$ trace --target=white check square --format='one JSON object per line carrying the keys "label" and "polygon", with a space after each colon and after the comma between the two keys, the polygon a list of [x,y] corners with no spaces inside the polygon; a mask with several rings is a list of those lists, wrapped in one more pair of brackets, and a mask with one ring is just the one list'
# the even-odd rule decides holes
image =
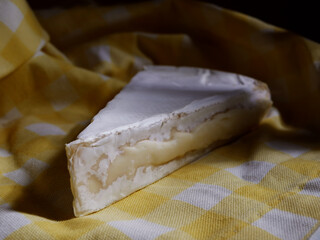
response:
{"label": "white check square", "polygon": [[310,231],[317,222],[317,220],[312,218],[299,215],[277,209],[273,209],[252,224],[253,225],[262,229],[284,240],[299,240],[304,238],[306,234]]}
{"label": "white check square", "polygon": [[198,183],[178,194],[172,199],[182,201],[203,209],[208,210],[210,209],[217,204],[223,199],[228,196],[233,192],[221,186],[205,184]]}
{"label": "white check square", "polygon": [[22,167],[18,169],[11,172],[4,173],[3,175],[8,178],[20,185],[25,186],[29,185],[32,181],[36,179],[39,174],[49,167],[49,165],[48,164],[44,162],[34,158],[30,158]]}
{"label": "white check square", "polygon": [[320,197],[320,178],[316,178],[307,182],[303,189],[300,193],[300,194],[311,195],[318,197]]}
{"label": "white check square", "polygon": [[23,15],[19,8],[11,1],[9,0],[1,0],[0,3],[1,14],[0,15],[0,22],[4,23],[12,32],[15,32],[20,25],[22,20],[23,20]]}
{"label": "white check square", "polygon": [[233,168],[229,168],[225,169],[225,170],[242,179],[253,183],[259,183],[265,176],[275,165],[275,164],[267,162],[261,161],[250,161]]}
{"label": "white check square", "polygon": [[31,223],[31,221],[22,214],[11,209],[9,205],[7,204],[2,204],[4,205],[0,205],[0,239],[4,239],[10,235],[12,233],[22,227],[26,225]]}
{"label": "white check square", "polygon": [[282,141],[275,140],[277,141],[274,141],[266,142],[266,145],[269,146],[269,147],[287,154],[295,158],[298,157],[309,150],[309,149],[300,145],[294,143]]}
{"label": "white check square", "polygon": [[46,87],[45,91],[45,95],[51,103],[52,107],[57,111],[60,111],[64,109],[76,101],[79,97],[75,89],[69,81],[66,75],[62,75],[61,77],[53,82],[48,86]]}
{"label": "white check square", "polygon": [[17,108],[13,107],[15,108],[12,109],[4,115],[5,116],[0,117],[0,128],[3,127],[5,127],[16,120],[20,118],[21,118],[22,115]]}
{"label": "white check square", "polygon": [[160,236],[161,235],[171,231],[175,229],[174,228],[170,228],[166,226],[161,225],[141,219],[136,219],[134,220],[115,221],[107,223],[111,226],[117,229],[122,232],[129,237],[134,240],[149,240],[154,239]]}

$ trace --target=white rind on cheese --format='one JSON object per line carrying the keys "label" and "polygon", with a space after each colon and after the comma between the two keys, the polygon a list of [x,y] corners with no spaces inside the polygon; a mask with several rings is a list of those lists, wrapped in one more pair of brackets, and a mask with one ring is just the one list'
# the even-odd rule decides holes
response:
{"label": "white rind on cheese", "polygon": [[250,130],[253,126],[257,125],[271,104],[269,92],[266,85],[253,79],[240,75],[204,69],[183,67],[179,68],[163,66],[159,67],[152,66],[137,74],[125,88],[94,117],[92,122],[84,131],[79,134],[78,139],[66,145],[66,149],[69,161],[69,169],[71,177],[71,186],[74,197],[74,211],[76,216],[81,216],[97,211],[145,186],[154,182],[225,142]]}

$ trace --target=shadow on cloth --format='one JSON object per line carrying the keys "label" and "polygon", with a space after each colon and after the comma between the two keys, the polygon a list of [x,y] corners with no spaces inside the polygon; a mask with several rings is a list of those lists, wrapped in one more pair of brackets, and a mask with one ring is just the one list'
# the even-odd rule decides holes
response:
{"label": "shadow on cloth", "polygon": [[13,204],[13,208],[17,211],[39,216],[53,220],[66,220],[74,217],[72,207],[72,202],[73,198],[70,187],[70,177],[67,168],[67,159],[64,151],[60,151],[51,161],[51,166],[40,175],[33,183],[26,187],[24,189],[18,200]]}

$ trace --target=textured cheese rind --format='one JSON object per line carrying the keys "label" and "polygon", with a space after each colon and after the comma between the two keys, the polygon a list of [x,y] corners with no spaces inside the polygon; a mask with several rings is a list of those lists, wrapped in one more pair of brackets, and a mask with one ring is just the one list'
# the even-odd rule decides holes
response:
{"label": "textured cheese rind", "polygon": [[258,82],[251,78],[236,74],[197,68],[183,67],[178,68],[174,67],[160,66],[148,66],[146,70],[138,73],[125,88],[114,100],[109,102],[107,107],[103,109],[93,118],[93,122],[83,131],[79,134],[78,138],[88,141],[96,138],[101,135],[107,134],[119,128],[125,128],[131,124],[138,123],[144,120],[146,124],[153,121],[152,117],[162,114],[167,114],[185,108],[184,111],[191,112],[196,111],[200,104],[195,104],[191,102],[199,101],[202,102],[207,101],[208,103],[225,101],[225,94],[235,95],[235,92],[246,94],[258,89],[261,90],[249,95],[254,102],[254,99],[265,98],[266,92],[265,85]]}
{"label": "textured cheese rind", "polygon": [[[79,135],[77,140],[68,144],[66,148],[69,161],[69,169],[71,176],[71,186],[74,197],[74,211],[76,216],[82,216],[98,210],[163,177],[200,156],[220,143],[244,133],[258,123],[271,104],[269,93],[265,85],[250,78],[234,74],[193,68],[153,67],[137,74],[124,90],[102,110],[95,116],[92,123]],[[192,134],[197,128],[208,121],[212,121],[218,125],[223,123],[226,127],[222,129],[212,129],[215,136],[210,144],[202,149],[187,151],[180,157],[175,159],[169,159],[156,166],[146,166],[137,168],[131,175],[123,174],[113,182],[108,182],[108,172],[125,146],[134,146],[139,142],[145,140],[156,142],[164,142],[174,139],[174,132],[184,132]]]}

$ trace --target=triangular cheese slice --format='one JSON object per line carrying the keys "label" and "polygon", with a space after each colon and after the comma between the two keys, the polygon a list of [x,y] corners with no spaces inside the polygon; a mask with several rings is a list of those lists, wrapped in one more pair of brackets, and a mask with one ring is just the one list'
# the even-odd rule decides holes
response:
{"label": "triangular cheese slice", "polygon": [[169,174],[184,165],[196,159],[215,148],[247,132],[257,125],[271,105],[270,94],[265,84],[250,78],[236,74],[197,68],[181,67],[154,66],[147,68],[136,75],[126,87],[95,116],[91,124],[79,135],[78,139],[66,145],[66,149],[69,162],[69,170],[71,177],[71,186],[74,197],[74,211],[76,216],[82,216],[99,210],[115,202]]}

